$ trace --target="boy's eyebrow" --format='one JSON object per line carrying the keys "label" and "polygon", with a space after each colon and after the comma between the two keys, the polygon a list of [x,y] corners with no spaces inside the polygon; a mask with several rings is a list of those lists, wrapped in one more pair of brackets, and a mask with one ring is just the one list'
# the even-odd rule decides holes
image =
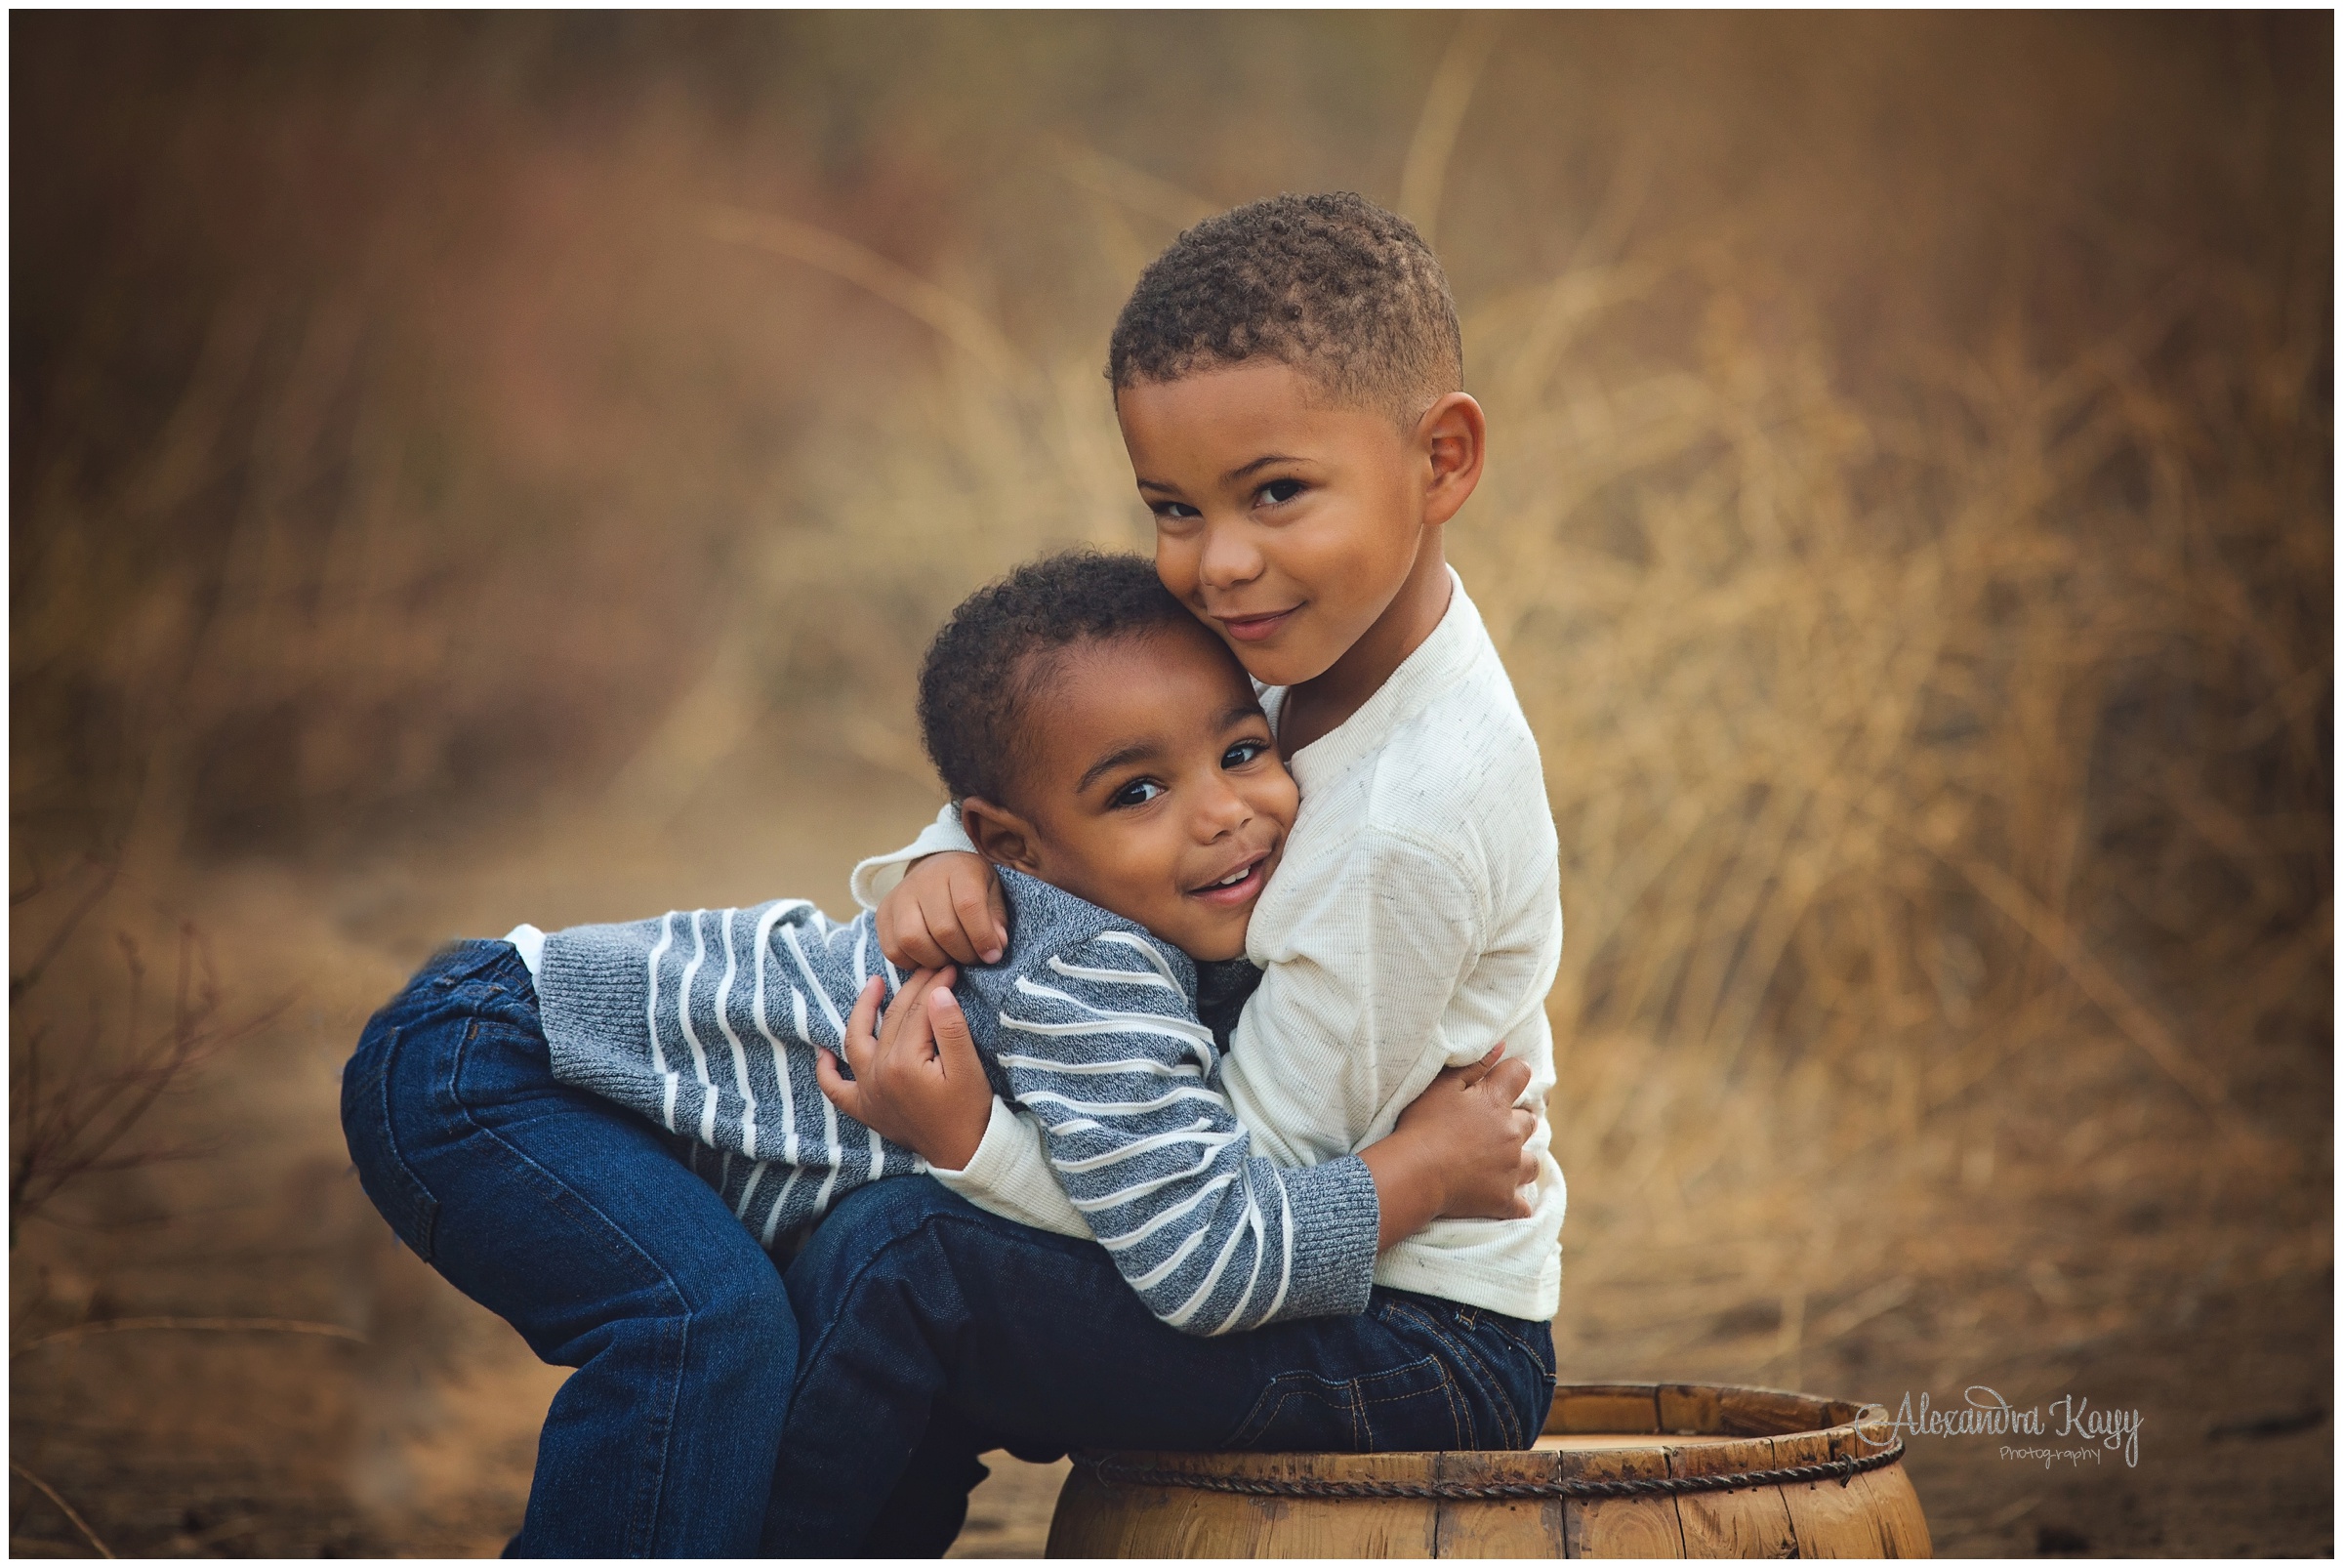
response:
{"label": "boy's eyebrow", "polygon": [[1155,740],[1140,740],[1125,744],[1096,761],[1081,775],[1076,787],[1076,795],[1084,794],[1097,778],[1115,768],[1130,763],[1152,758],[1160,754],[1161,746]]}
{"label": "boy's eyebrow", "polygon": [[1272,453],[1258,457],[1235,469],[1230,470],[1221,476],[1221,483],[1231,483],[1262,468],[1281,463],[1301,461],[1295,457],[1285,454]]}
{"label": "boy's eyebrow", "polygon": [[1217,721],[1217,727],[1226,728],[1239,722],[1248,718],[1265,718],[1265,713],[1257,700],[1246,700],[1233,705],[1224,712]]}
{"label": "boy's eyebrow", "polygon": [[[1278,453],[1272,453],[1257,457],[1221,475],[1219,482],[1223,484],[1233,483],[1262,468],[1282,463],[1306,461],[1294,455]],[[1143,491],[1157,491],[1176,494],[1179,487],[1172,482],[1138,476],[1135,481],[1137,488]]]}

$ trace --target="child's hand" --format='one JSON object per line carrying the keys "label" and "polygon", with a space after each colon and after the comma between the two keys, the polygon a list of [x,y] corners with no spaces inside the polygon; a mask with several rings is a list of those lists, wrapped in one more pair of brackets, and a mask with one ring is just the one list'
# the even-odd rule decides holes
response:
{"label": "child's hand", "polygon": [[1400,1117],[1394,1131],[1418,1135],[1443,1153],[1445,1197],[1437,1216],[1458,1218],[1520,1218],[1529,1217],[1533,1208],[1523,1189],[1537,1180],[1538,1163],[1525,1146],[1537,1125],[1534,1113],[1514,1106],[1530,1083],[1530,1067],[1518,1059],[1504,1059],[1501,1041],[1485,1058],[1469,1066],[1446,1068]]}
{"label": "child's hand", "polygon": [[1522,1218],[1533,1213],[1523,1189],[1537,1180],[1538,1165],[1525,1143],[1537,1126],[1534,1114],[1513,1105],[1530,1083],[1528,1064],[1503,1058],[1501,1043],[1478,1063],[1444,1070],[1400,1116],[1391,1134],[1360,1152],[1377,1183],[1380,1219],[1378,1249],[1386,1249],[1437,1218]]}
{"label": "child's hand", "polygon": [[883,953],[899,969],[930,969],[952,964],[998,963],[1007,942],[1007,911],[998,878],[990,864],[976,854],[944,850],[915,861],[895,887],[883,898],[876,913],[875,928]]}
{"label": "child's hand", "polygon": [[874,975],[859,997],[846,1024],[845,1053],[855,1078],[847,1080],[829,1052],[816,1051],[815,1065],[821,1091],[839,1110],[948,1171],[965,1169],[982,1141],[990,1118],[993,1095],[963,1014],[951,990],[956,970],[945,969],[918,972],[905,982],[880,1021],[881,980]]}

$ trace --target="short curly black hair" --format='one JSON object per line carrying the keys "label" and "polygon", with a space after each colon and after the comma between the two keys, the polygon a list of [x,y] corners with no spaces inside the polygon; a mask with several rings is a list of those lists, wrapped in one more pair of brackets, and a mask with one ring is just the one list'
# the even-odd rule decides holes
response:
{"label": "short curly black hair", "polygon": [[1463,383],[1460,330],[1450,285],[1435,256],[1410,222],[1352,192],[1279,195],[1213,216],[1183,231],[1142,273],[1113,329],[1107,376],[1115,390],[1172,380],[1263,356],[1287,363],[1343,401],[1376,407],[1406,424]]}
{"label": "short curly black hair", "polygon": [[926,652],[919,680],[918,714],[925,749],[955,803],[972,795],[1005,804],[1010,801],[1025,750],[1026,715],[1048,685],[1053,655],[1081,644],[1158,635],[1169,629],[1203,630],[1162,583],[1149,557],[1076,549],[1031,561],[972,594],[957,607]]}

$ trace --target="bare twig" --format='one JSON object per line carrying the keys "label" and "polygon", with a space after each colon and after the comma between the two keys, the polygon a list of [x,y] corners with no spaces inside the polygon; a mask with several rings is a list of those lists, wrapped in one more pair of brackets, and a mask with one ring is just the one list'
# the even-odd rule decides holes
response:
{"label": "bare twig", "polygon": [[[12,1005],[34,988],[82,922],[112,887],[119,868],[116,864],[84,863],[99,866],[100,875],[70,910],[30,964],[21,971],[11,976],[10,995]],[[38,881],[21,895],[12,895],[12,906],[25,901],[46,889]]]}
{"label": "bare twig", "polygon": [[103,1558],[113,1559],[116,1555],[76,1509],[50,1484],[12,1457],[10,1461],[10,1469],[37,1490],[62,1511],[67,1519]]}
{"label": "bare twig", "polygon": [[266,1026],[289,1005],[289,997],[233,1025],[220,1023],[221,993],[200,935],[190,923],[179,930],[177,973],[170,1021],[158,1034],[144,1034],[141,1016],[146,970],[137,946],[125,933],[116,936],[127,978],[121,1045],[109,1054],[103,1046],[103,1021],[95,1018],[62,1081],[45,1072],[49,1028],[41,1021],[20,1020],[23,1041],[16,1065],[11,1113],[10,1232],[73,1182],[89,1175],[181,1157],[185,1151],[154,1149],[123,1150],[123,1143],[164,1094],[223,1049]]}
{"label": "bare twig", "polygon": [[340,1325],[313,1321],[275,1318],[179,1317],[161,1316],[92,1321],[46,1333],[12,1347],[11,1361],[34,1349],[102,1335],[131,1332],[163,1331],[229,1333],[278,1333],[335,1339],[360,1344],[369,1342],[364,1333]]}

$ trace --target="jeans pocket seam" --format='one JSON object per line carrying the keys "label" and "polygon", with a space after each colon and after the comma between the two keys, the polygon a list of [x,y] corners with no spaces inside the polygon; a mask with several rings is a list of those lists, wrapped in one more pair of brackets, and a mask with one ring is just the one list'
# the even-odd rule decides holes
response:
{"label": "jeans pocket seam", "polygon": [[402,1241],[426,1262],[433,1259],[438,1203],[400,1148],[392,1107],[397,1065],[407,1031],[394,1025],[387,1033],[381,1056],[380,1076],[371,1087],[369,1110],[373,1133],[381,1147],[382,1181],[396,1194],[399,1216],[385,1215]]}
{"label": "jeans pocket seam", "polygon": [[1360,1397],[1355,1379],[1337,1382],[1302,1369],[1276,1375],[1233,1433],[1220,1447],[1245,1450],[1258,1443],[1275,1426],[1289,1404],[1299,1398],[1315,1399],[1331,1408],[1345,1411],[1355,1435],[1359,1423]]}

